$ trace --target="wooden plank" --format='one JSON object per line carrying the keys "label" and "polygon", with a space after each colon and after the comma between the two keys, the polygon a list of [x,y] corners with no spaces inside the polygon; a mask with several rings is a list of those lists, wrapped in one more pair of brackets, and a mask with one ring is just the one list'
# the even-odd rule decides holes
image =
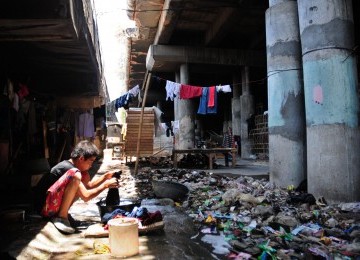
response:
{"label": "wooden plank", "polygon": [[[144,127],[146,128],[153,129],[154,128],[154,124],[146,124]],[[132,124],[128,125],[127,124],[128,128],[135,128],[139,126],[135,125],[130,125]]]}
{"label": "wooden plank", "polygon": [[67,41],[76,39],[76,35],[72,25],[72,21],[69,19],[0,19],[0,27],[2,28],[0,32],[0,41],[56,41],[63,40]]}
{"label": "wooden plank", "polygon": [[154,134],[155,130],[154,127],[155,119],[153,110],[145,108],[142,119],[142,126],[141,135],[139,140],[139,126],[141,118],[141,110],[135,110],[129,109],[127,117],[127,130],[125,152],[126,156],[137,156],[137,146],[139,141],[140,146],[139,156],[150,156],[153,154],[154,138]]}
{"label": "wooden plank", "polygon": [[[140,139],[140,142],[145,145],[147,144],[152,145],[153,145],[153,140],[151,139]],[[137,142],[138,139],[130,139],[128,140],[130,141],[126,142],[127,146],[129,146]]]}
{"label": "wooden plank", "polygon": [[[153,133],[148,131],[147,133],[145,130],[143,134],[142,132],[142,137],[140,138],[144,138],[145,137],[153,139],[154,134]],[[128,140],[133,139],[139,139],[135,137],[130,134],[130,136],[128,133],[126,137]],[[133,130],[129,129],[127,129],[131,131]],[[135,132],[134,130],[133,132]]]}
{"label": "wooden plank", "polygon": [[[131,119],[127,121],[127,123],[134,126],[138,126],[139,119]],[[145,119],[144,123],[143,121],[144,126],[150,124],[154,125],[154,121],[152,120],[147,120]]]}
{"label": "wooden plank", "polygon": [[92,108],[99,107],[104,103],[104,101],[101,97],[97,96],[82,97],[80,96],[76,96],[72,97],[57,97],[56,100],[57,104],[59,107],[68,108],[79,108],[88,109]]}

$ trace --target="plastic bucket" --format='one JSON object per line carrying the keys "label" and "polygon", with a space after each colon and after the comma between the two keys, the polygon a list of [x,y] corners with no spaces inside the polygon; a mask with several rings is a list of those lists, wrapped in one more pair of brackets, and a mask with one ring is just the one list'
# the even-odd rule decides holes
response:
{"label": "plastic bucket", "polygon": [[103,160],[106,161],[111,161],[112,159],[113,153],[113,149],[103,149]]}
{"label": "plastic bucket", "polygon": [[138,220],[135,218],[116,218],[108,221],[109,231],[109,241],[110,245],[111,255],[115,257],[127,257],[135,255],[139,253],[139,248],[138,225]]}

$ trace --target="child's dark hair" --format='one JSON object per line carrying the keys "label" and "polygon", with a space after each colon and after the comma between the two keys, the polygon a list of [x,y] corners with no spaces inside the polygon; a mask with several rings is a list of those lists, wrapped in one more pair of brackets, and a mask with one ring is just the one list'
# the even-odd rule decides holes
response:
{"label": "child's dark hair", "polygon": [[97,147],[92,142],[85,140],[84,141],[80,141],[75,147],[72,152],[70,156],[72,159],[76,159],[82,156],[86,159],[99,156],[99,151]]}

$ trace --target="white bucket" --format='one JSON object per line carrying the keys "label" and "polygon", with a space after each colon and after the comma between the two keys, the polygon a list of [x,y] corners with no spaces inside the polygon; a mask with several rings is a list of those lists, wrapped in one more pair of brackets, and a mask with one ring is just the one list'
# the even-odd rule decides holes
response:
{"label": "white bucket", "polygon": [[103,152],[103,160],[106,161],[111,161],[112,159],[113,153],[113,149],[104,149]]}
{"label": "white bucket", "polygon": [[111,255],[115,257],[126,257],[135,255],[139,253],[139,248],[138,225],[138,220],[135,218],[116,218],[108,221],[109,231],[109,240],[111,252]]}

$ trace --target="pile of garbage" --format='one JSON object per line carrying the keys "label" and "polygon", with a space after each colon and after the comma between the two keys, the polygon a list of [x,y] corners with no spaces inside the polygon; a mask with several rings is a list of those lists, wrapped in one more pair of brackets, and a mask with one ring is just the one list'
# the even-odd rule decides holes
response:
{"label": "pile of garbage", "polygon": [[306,192],[306,183],[296,187],[290,186],[285,189],[276,188],[265,179],[260,180],[245,176],[237,177],[228,177],[212,174],[208,172],[182,169],[159,169],[143,168],[135,178],[144,198],[154,197],[151,187],[151,179],[177,182],[186,185],[190,191],[187,199],[178,205],[191,217],[202,234],[211,234],[215,236],[223,236],[230,246],[227,259],[319,259],[360,259],[360,202],[346,203],[329,205],[324,197],[316,199],[313,195]]}

